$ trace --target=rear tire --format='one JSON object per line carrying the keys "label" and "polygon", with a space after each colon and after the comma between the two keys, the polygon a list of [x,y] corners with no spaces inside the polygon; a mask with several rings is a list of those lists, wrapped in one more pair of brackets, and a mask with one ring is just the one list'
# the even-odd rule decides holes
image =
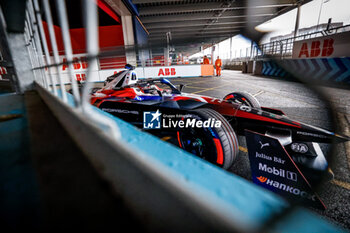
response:
{"label": "rear tire", "polygon": [[[190,129],[178,131],[178,140],[181,147],[186,150],[224,169],[227,169],[231,167],[237,156],[239,148],[237,136],[228,121],[219,113],[214,110],[205,108],[193,110],[194,114],[204,121],[210,118],[221,122],[221,127],[206,128],[194,129]],[[194,153],[193,147],[193,143],[188,143],[189,139],[189,135],[194,136],[193,140],[194,140],[196,144],[198,140],[202,142],[203,146],[202,153]]]}
{"label": "rear tire", "polygon": [[234,92],[227,95],[223,98],[224,100],[236,103],[240,103],[254,108],[258,108],[261,109],[261,106],[259,102],[254,96],[247,92]]}

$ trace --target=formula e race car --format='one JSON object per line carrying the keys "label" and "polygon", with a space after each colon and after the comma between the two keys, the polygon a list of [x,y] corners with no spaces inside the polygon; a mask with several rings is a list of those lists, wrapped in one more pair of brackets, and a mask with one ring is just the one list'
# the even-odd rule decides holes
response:
{"label": "formula e race car", "polygon": [[[105,86],[92,94],[91,103],[104,111],[108,112],[144,130],[224,169],[230,168],[237,156],[239,148],[237,135],[246,136],[247,144],[252,171],[256,170],[255,182],[271,184],[273,177],[275,182],[277,177],[288,178],[292,181],[296,179],[296,173],[307,173],[308,183],[317,178],[318,174],[328,168],[327,161],[318,143],[329,143],[334,139],[340,142],[350,139],[323,129],[289,119],[282,111],[261,106],[256,98],[246,92],[235,92],[227,94],[224,98],[220,99],[192,94],[182,92],[183,84],[178,88],[165,78],[139,80],[136,73],[131,66],[127,69],[107,78]],[[269,182],[267,178],[269,174],[274,175]],[[293,165],[293,169],[288,167]]]}

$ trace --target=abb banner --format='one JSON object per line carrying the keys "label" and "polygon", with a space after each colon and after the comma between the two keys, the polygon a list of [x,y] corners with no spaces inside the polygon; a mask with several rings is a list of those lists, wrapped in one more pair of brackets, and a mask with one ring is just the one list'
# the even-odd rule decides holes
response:
{"label": "abb banner", "polygon": [[[139,78],[143,78],[178,77],[192,77],[207,76],[207,74],[203,72],[203,65],[176,65],[172,66],[166,66],[144,67],[138,67],[134,70]],[[73,58],[73,69],[74,76],[77,81],[85,81],[88,64],[86,58],[86,54],[76,54]],[[98,81],[104,81],[107,77],[116,73],[124,69],[108,69],[100,70],[97,63],[93,63],[90,71],[94,74],[91,81],[95,82]],[[61,74],[63,79],[63,83],[70,83],[68,64],[63,63],[66,61],[65,56],[60,56],[60,62],[64,64],[60,68]],[[59,83],[57,71],[56,67],[52,67],[51,71],[56,83]],[[51,57],[52,64],[54,63],[54,59]],[[209,66],[212,67],[212,65]]]}
{"label": "abb banner", "polygon": [[292,59],[309,58],[315,58],[338,57],[344,57],[350,55],[350,48],[348,45],[350,38],[350,32],[345,32],[343,33],[339,33],[334,35],[316,38],[300,41],[295,41],[293,47]]}
{"label": "abb banner", "polygon": [[[138,67],[135,69],[136,75],[137,73],[138,78],[151,78],[170,77],[168,78],[177,77],[197,77],[202,76],[201,69],[201,65],[176,65],[172,66],[167,66],[145,67]],[[112,69],[108,70],[100,70],[99,72],[100,78],[101,76],[101,81],[105,80],[108,76],[112,75],[117,72],[121,71],[123,69]]]}
{"label": "abb banner", "polygon": [[[86,79],[86,73],[88,65],[87,61],[86,54],[75,54],[73,57],[73,69],[74,77],[75,77],[77,81],[85,81]],[[60,69],[64,83],[69,83],[70,81],[68,74],[69,72],[68,65],[66,62],[65,64],[66,60],[65,56],[60,56],[59,58],[61,63],[64,65],[60,66]],[[95,74],[96,72],[96,78],[92,81],[100,81],[98,75],[98,64],[93,62],[92,66],[92,70]],[[51,72],[56,79],[56,83],[58,83],[58,76],[56,67],[51,67]],[[51,64],[54,64],[54,60],[52,56],[51,59]]]}
{"label": "abb banner", "polygon": [[143,77],[147,78],[166,77],[188,77],[201,76],[201,66],[199,65],[176,65],[174,66],[165,66],[149,67],[145,67],[144,69],[144,73]]}

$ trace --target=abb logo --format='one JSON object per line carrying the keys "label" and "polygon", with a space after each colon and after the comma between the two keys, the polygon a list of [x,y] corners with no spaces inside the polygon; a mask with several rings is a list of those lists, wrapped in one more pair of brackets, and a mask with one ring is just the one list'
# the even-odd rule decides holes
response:
{"label": "abb logo", "polygon": [[86,75],[84,74],[76,74],[76,80],[79,81],[86,81]]}
{"label": "abb logo", "polygon": [[311,46],[311,50],[308,46],[308,42],[307,44],[306,42],[302,44],[298,57],[300,58],[304,56],[308,58],[309,57],[317,57],[321,55],[323,57],[331,56],[334,51],[334,46],[333,48],[334,40],[330,38],[331,39],[327,39],[323,40],[323,44],[321,49],[321,41],[312,41]]}
{"label": "abb logo", "polygon": [[[74,70],[81,69],[86,69],[88,66],[88,64],[86,60],[86,57],[82,57],[78,58],[79,57],[74,57],[73,60],[73,66]],[[68,64],[65,62],[67,61],[66,58],[63,58],[63,63],[62,70],[64,71],[68,68]]]}
{"label": "abb logo", "polygon": [[160,68],[158,74],[158,76],[166,76],[175,75],[176,73],[176,72],[175,68]]}

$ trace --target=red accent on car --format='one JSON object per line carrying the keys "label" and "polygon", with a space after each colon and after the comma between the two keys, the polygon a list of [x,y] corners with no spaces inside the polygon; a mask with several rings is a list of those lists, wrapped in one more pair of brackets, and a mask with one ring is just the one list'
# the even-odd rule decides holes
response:
{"label": "red accent on car", "polygon": [[125,88],[117,91],[113,90],[105,90],[101,92],[110,96],[107,97],[111,97],[113,96],[123,98],[128,98],[132,99],[136,97],[136,94],[133,88]]}
{"label": "red accent on car", "polygon": [[229,98],[234,98],[234,95],[231,94],[227,96],[226,95],[225,100],[231,99]]}
{"label": "red accent on car", "polygon": [[180,138],[180,133],[181,132],[177,131],[177,137],[179,144],[180,148],[182,148],[182,146]]}
{"label": "red accent on car", "polygon": [[216,161],[217,163],[222,165],[223,164],[223,160],[224,160],[222,147],[221,143],[219,139],[214,138],[214,140],[213,138],[217,151],[217,161]]}
{"label": "red accent on car", "polygon": [[175,101],[183,100],[194,99],[189,97],[183,96],[174,96],[173,99]]}
{"label": "red accent on car", "polygon": [[105,101],[102,99],[95,98],[91,100],[91,104],[92,104],[97,107],[99,107],[102,103],[103,102]]}

